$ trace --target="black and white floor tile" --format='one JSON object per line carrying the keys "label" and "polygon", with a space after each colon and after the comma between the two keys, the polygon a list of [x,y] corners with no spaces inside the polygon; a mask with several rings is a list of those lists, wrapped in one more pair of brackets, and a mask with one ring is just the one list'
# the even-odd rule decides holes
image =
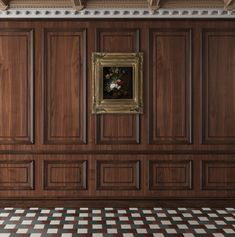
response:
{"label": "black and white floor tile", "polygon": [[88,237],[109,237],[114,236],[119,237],[140,237],[144,236],[169,237],[173,236],[178,237],[221,237],[225,236],[230,237],[235,237],[235,208],[216,209],[208,208],[193,209],[185,208],[170,209],[158,208],[79,208],[75,209],[69,208],[60,208],[51,209],[39,208],[30,208],[26,209],[16,208],[4,208],[0,209],[0,237],[15,237],[19,236],[26,237],[71,237],[75,236]]}

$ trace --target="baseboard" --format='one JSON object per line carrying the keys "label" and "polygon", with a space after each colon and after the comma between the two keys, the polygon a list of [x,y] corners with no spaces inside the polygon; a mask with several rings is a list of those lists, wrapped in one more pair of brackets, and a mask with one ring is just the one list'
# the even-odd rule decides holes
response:
{"label": "baseboard", "polygon": [[191,208],[210,207],[215,208],[234,207],[235,199],[173,199],[147,199],[135,200],[137,199],[129,200],[107,200],[103,199],[101,200],[91,199],[87,200],[75,199],[0,199],[0,207],[19,207],[23,208],[32,207],[48,207],[46,208],[61,207],[75,208],[84,207],[98,208],[107,207],[123,207],[121,208],[130,207],[150,207],[148,208],[154,207],[173,208],[184,207]]}

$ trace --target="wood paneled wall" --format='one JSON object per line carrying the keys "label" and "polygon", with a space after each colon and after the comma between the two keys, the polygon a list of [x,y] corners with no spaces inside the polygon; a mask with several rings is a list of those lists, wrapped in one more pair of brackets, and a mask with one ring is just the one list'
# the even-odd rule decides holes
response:
{"label": "wood paneled wall", "polygon": [[[0,21],[0,200],[13,199],[20,200],[24,199],[41,200],[42,206],[45,199],[70,200],[108,199],[129,200],[168,200],[208,200],[212,199],[223,200],[235,199],[235,35],[235,21],[190,20],[186,21],[156,20],[121,20],[33,21]],[[92,103],[91,86],[91,53],[96,52],[144,52],[144,115],[118,114],[92,115],[91,110]]]}

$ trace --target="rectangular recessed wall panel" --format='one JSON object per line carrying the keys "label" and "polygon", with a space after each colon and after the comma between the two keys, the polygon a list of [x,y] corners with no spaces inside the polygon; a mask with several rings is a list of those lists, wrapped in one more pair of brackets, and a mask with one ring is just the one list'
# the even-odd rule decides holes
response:
{"label": "rectangular recessed wall panel", "polygon": [[138,161],[97,161],[96,171],[97,173],[96,177],[97,181],[97,189],[100,190],[138,190],[140,187],[140,162]]}
{"label": "rectangular recessed wall panel", "polygon": [[235,144],[235,124],[234,120],[235,116],[235,97],[234,88],[235,68],[234,66],[235,62],[234,58],[235,52],[235,32],[227,30],[215,30],[211,31],[203,31],[202,58],[202,123],[202,143],[215,144]]}
{"label": "rectangular recessed wall panel", "polygon": [[149,161],[149,189],[152,190],[190,190],[192,187],[192,162],[190,161]]}
{"label": "rectangular recessed wall panel", "polygon": [[34,52],[33,39],[33,31],[30,29],[24,29],[20,30],[16,29],[7,29],[7,31],[0,31],[0,101],[0,144],[30,144],[34,142],[33,133],[33,99],[34,95],[33,88],[33,56]]}
{"label": "rectangular recessed wall panel", "polygon": [[86,189],[87,179],[87,161],[71,161],[67,160],[69,161],[44,161],[44,188],[47,190],[84,190]]}
{"label": "rectangular recessed wall panel", "polygon": [[15,161],[11,160],[13,161],[1,161],[0,164],[0,190],[33,190],[34,188],[34,162],[32,161]]}
{"label": "rectangular recessed wall panel", "polygon": [[86,30],[80,30],[62,31],[58,30],[45,30],[44,66],[45,70],[44,91],[44,142],[51,144],[79,144],[86,143]]}
{"label": "rectangular recessed wall panel", "polygon": [[235,161],[202,161],[201,171],[202,175],[201,174],[202,180],[201,179],[202,185],[202,189],[205,190],[211,190],[209,189],[216,190],[235,190]]}
{"label": "rectangular recessed wall panel", "polygon": [[191,59],[191,31],[186,29],[163,30],[155,29],[150,31],[149,52],[150,61],[149,66],[150,79],[149,90],[149,100],[150,104],[149,113],[149,126],[148,131],[150,144],[188,144],[192,142],[191,127],[191,118],[192,114],[191,107]]}
{"label": "rectangular recessed wall panel", "polygon": [[[115,144],[117,145],[122,144],[140,144],[140,122],[139,115],[127,114],[105,114],[103,115],[96,115],[96,144]],[[139,29],[97,29],[96,50],[98,52],[139,52]]]}

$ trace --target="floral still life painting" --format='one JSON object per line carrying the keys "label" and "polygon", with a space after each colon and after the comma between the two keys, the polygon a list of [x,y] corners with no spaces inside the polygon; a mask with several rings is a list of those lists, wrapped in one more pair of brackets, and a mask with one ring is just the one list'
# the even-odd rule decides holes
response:
{"label": "floral still life painting", "polygon": [[97,53],[92,53],[92,94],[93,100],[92,113],[96,114],[111,113],[132,113],[139,114],[143,113],[143,53]]}
{"label": "floral still life painting", "polygon": [[103,99],[132,99],[133,94],[132,81],[132,67],[103,67]]}

